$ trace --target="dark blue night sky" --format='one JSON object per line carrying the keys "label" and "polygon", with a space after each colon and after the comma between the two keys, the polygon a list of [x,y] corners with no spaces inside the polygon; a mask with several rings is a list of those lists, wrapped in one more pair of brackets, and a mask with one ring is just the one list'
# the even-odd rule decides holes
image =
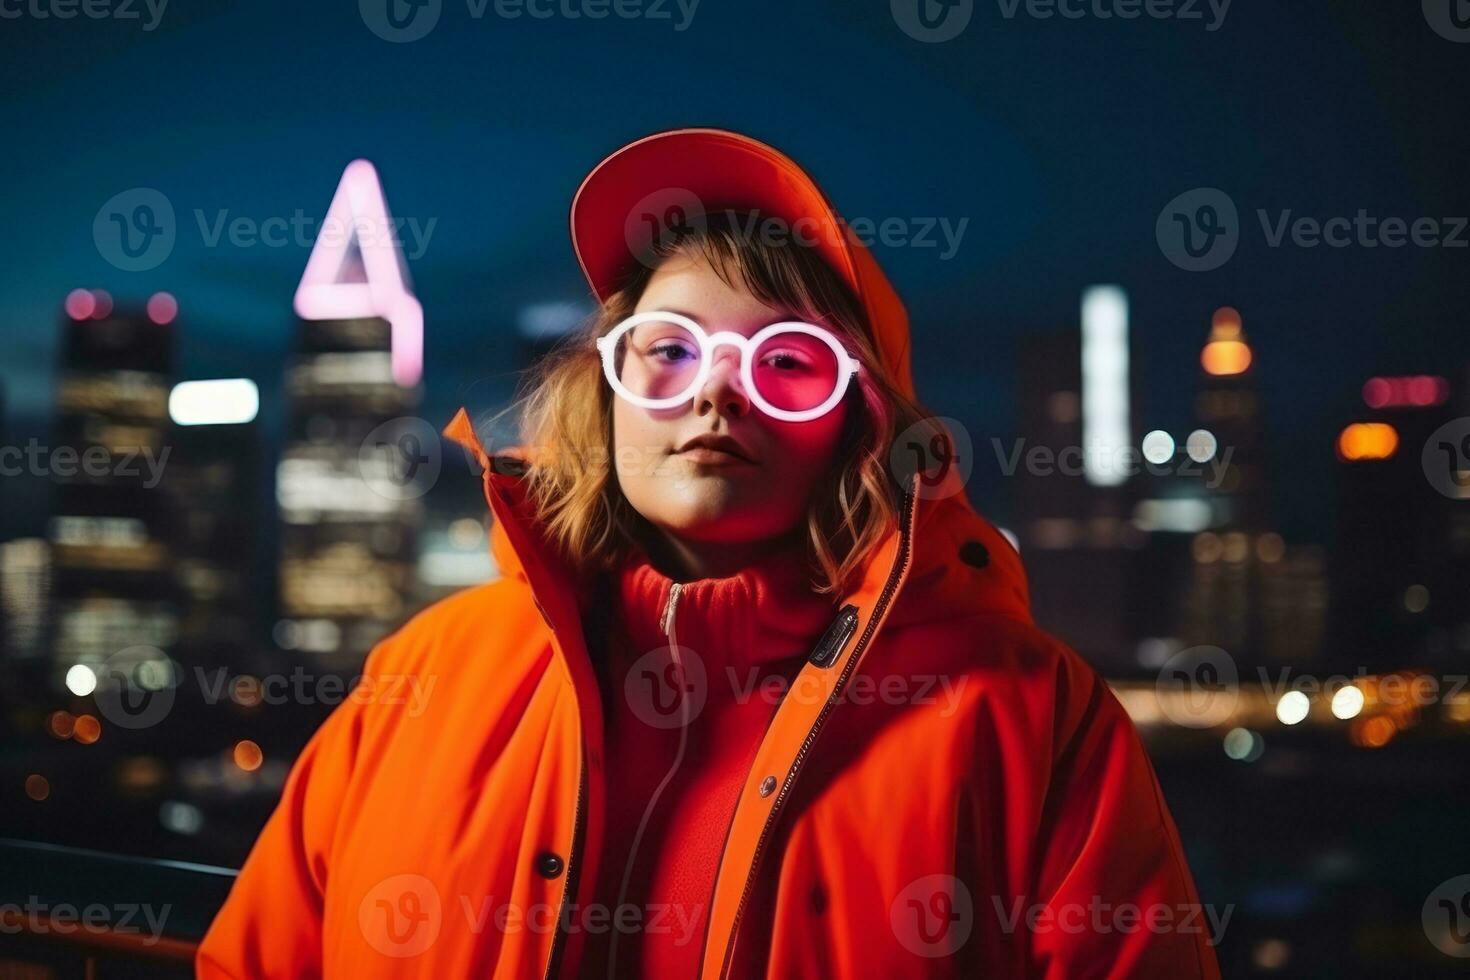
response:
{"label": "dark blue night sky", "polygon": [[[196,218],[322,216],[345,163],[360,155],[376,162],[394,213],[434,227],[410,271],[426,312],[426,417],[446,419],[458,403],[491,409],[510,392],[516,360],[515,315],[528,304],[587,299],[565,235],[567,203],[586,170],[626,140],[673,125],[739,128],[782,147],[810,169],[847,217],[969,219],[956,256],[942,260],[939,248],[876,248],[913,315],[919,393],[935,412],[964,420],[978,444],[1015,433],[1015,340],[1031,330],[1076,326],[1079,291],[1090,282],[1121,282],[1131,293],[1144,426],[1184,432],[1211,310],[1236,305],[1255,348],[1288,539],[1323,539],[1329,532],[1333,436],[1358,408],[1361,382],[1373,372],[1462,373],[1470,356],[1462,315],[1470,300],[1470,248],[1270,247],[1254,212],[1446,218],[1470,213],[1464,102],[1470,49],[1433,33],[1418,3],[1239,0],[1214,32],[1205,20],[1007,17],[999,0],[977,0],[969,28],[948,43],[920,43],[899,30],[885,0],[766,3],[701,0],[685,31],[672,1],[670,19],[590,20],[473,17],[465,0],[445,0],[437,28],[417,42],[392,45],[369,31],[354,0],[236,3],[171,0],[154,31],[138,20],[0,19],[5,236],[0,250],[0,362],[11,443],[40,431],[51,405],[59,304],[73,286],[103,287],[125,302],[165,288],[180,298],[184,377],[248,374],[260,382],[272,426],[294,325],[289,306],[307,248],[209,246]],[[1163,205],[1185,190],[1221,187],[1241,208],[1241,247],[1225,267],[1201,274],[1178,270],[1160,252],[1153,227]],[[167,261],[148,273],[119,272],[97,252],[91,223],[104,201],[134,186],[162,190],[177,212],[177,242]],[[1003,480],[981,478],[971,496],[1000,517],[1010,509]]]}

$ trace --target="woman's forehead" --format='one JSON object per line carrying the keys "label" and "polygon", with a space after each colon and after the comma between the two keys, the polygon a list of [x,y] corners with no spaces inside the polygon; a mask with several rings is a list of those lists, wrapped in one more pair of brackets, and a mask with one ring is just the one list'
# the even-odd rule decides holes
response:
{"label": "woman's forehead", "polygon": [[727,282],[702,258],[675,255],[664,262],[653,273],[636,306],[635,312],[663,311],[685,315],[710,331],[727,330],[749,336],[770,323],[793,319],[806,319],[797,311],[767,304],[752,294],[736,278],[733,285]]}

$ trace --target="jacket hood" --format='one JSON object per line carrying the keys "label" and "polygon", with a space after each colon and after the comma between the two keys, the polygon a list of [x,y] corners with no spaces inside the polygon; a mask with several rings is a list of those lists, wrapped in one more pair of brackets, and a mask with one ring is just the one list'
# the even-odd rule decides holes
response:
{"label": "jacket hood", "polygon": [[[855,592],[878,591],[907,543],[908,573],[902,596],[888,619],[891,626],[987,613],[1030,622],[1029,593],[1021,558],[1007,538],[973,509],[952,470],[948,480],[935,488],[923,485],[920,473],[911,477],[908,495],[913,500],[907,526],[894,527],[883,545],[873,550],[866,566],[857,574]],[[490,455],[481,442],[465,408],[461,407],[442,433],[475,457],[482,469],[486,495],[497,518],[491,526],[490,549],[502,575],[534,585],[539,581],[560,583],[569,595],[574,593],[575,576],[550,543],[526,495],[522,477],[536,462],[534,447],[508,446]]]}

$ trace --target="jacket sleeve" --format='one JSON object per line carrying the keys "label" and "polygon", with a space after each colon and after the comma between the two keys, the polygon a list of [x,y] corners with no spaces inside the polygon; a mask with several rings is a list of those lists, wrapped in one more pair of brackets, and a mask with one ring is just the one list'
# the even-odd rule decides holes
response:
{"label": "jacket sleeve", "polygon": [[1082,977],[1153,978],[1218,980],[1220,974],[1214,948],[1222,928],[1221,911],[1200,903],[1177,832],[1147,753],[1130,718],[1104,682],[1070,650],[1065,650],[1060,673],[1055,757],[1038,839],[1036,893],[1042,913],[1029,929],[1033,975],[1054,980]]}
{"label": "jacket sleeve", "polygon": [[[286,780],[281,799],[259,835],[225,901],[201,943],[195,958],[196,976],[204,978],[308,977],[321,975],[323,898],[328,872],[328,850],[359,747],[368,703],[349,694],[312,736],[296,760]],[[376,675],[387,639],[375,647],[365,663],[364,676]]]}

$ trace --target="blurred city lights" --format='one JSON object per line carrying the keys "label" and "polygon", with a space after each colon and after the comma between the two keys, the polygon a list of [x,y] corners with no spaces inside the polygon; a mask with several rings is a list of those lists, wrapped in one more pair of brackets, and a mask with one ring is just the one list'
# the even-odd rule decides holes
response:
{"label": "blurred city lights", "polygon": [[1339,457],[1346,461],[1380,460],[1389,458],[1396,452],[1399,440],[1397,432],[1393,426],[1383,423],[1352,423],[1344,429],[1337,440]]}
{"label": "blurred city lights", "polygon": [[1186,452],[1190,459],[1198,463],[1205,463],[1214,457],[1218,448],[1217,440],[1213,433],[1204,429],[1197,429],[1190,433],[1186,440]]}
{"label": "blurred city lights", "polygon": [[64,305],[67,315],[74,320],[84,320],[89,318],[97,306],[96,298],[89,290],[77,288],[73,290],[67,295]]}
{"label": "blurred city lights", "polygon": [[1195,498],[1182,497],[1178,498],[1146,499],[1136,504],[1133,521],[1139,529],[1151,532],[1198,533],[1209,527],[1212,519],[1212,509],[1207,501]]}
{"label": "blurred city lights", "polygon": [[1288,726],[1295,725],[1306,719],[1310,710],[1310,700],[1305,693],[1298,691],[1289,691],[1284,694],[1279,701],[1276,708],[1276,715],[1279,721]]}
{"label": "blurred city lights", "polygon": [[253,772],[259,769],[263,761],[263,753],[257,743],[248,739],[237,742],[233,749],[232,755],[234,763],[242,770],[249,772]]}
{"label": "blurred city lights", "polygon": [[161,805],[159,813],[160,823],[167,829],[180,834],[191,835],[196,833],[202,828],[204,820],[202,811],[195,805],[185,802],[170,800]]}
{"label": "blurred city lights", "polygon": [[251,379],[215,379],[179,383],[170,392],[168,404],[170,417],[176,424],[184,426],[218,424],[243,424],[255,420],[259,407],[259,395],[257,385]]}
{"label": "blurred city lights", "polygon": [[1405,590],[1403,603],[1406,610],[1412,613],[1422,613],[1429,606],[1430,596],[1428,589],[1421,584],[1412,584]]}
{"label": "blurred city lights", "polygon": [[1448,380],[1440,376],[1418,375],[1402,377],[1374,377],[1365,382],[1362,393],[1365,404],[1374,409],[1397,407],[1424,407],[1440,405],[1449,400],[1450,386]]}
{"label": "blurred city lights", "polygon": [[92,294],[95,302],[89,318],[96,320],[105,318],[111,314],[113,307],[112,295],[104,290],[94,290]]}
{"label": "blurred city lights", "polygon": [[1129,312],[1127,295],[1120,286],[1092,286],[1083,293],[1081,316],[1082,328],[1082,418],[1085,477],[1090,484],[1102,486],[1117,486],[1126,480],[1124,467],[1111,465],[1112,456],[1130,443],[1128,320]]}
{"label": "blurred city lights", "polygon": [[69,668],[65,676],[65,683],[68,690],[73,694],[80,697],[84,697],[93,693],[97,686],[97,675],[90,666],[83,664],[76,664]]}
{"label": "blurred city lights", "polygon": [[1224,736],[1223,743],[1225,754],[1234,761],[1253,762],[1260,758],[1264,751],[1264,741],[1259,734],[1248,729],[1237,727],[1232,729]]}
{"label": "blurred city lights", "polygon": [[1281,536],[1274,532],[1267,532],[1259,537],[1256,542],[1256,555],[1263,563],[1272,564],[1281,560],[1285,554],[1285,543]]}
{"label": "blurred city lights", "polygon": [[101,734],[101,726],[99,720],[94,716],[87,713],[76,718],[73,734],[73,739],[81,744],[88,745],[97,742]]}
{"label": "blurred city lights", "polygon": [[1340,720],[1350,720],[1358,716],[1362,710],[1365,702],[1364,694],[1360,688],[1354,685],[1349,685],[1343,687],[1334,693],[1331,702],[1331,713]]}
{"label": "blurred city lights", "polygon": [[1387,744],[1397,733],[1397,725],[1390,716],[1381,714],[1370,717],[1359,717],[1354,721],[1350,736],[1356,745],[1366,748],[1379,748]]}
{"label": "blurred city lights", "polygon": [[59,710],[53,712],[48,716],[47,729],[52,736],[62,740],[69,739],[73,734],[75,719],[69,712]]}
{"label": "blurred city lights", "polygon": [[1204,370],[1211,375],[1222,376],[1242,374],[1249,368],[1252,358],[1251,350],[1244,342],[1231,340],[1209,342],[1202,351],[1201,360]]}
{"label": "blurred city lights", "polygon": [[170,323],[176,318],[178,311],[178,303],[172,295],[166,292],[157,292],[147,300],[146,311],[149,318],[153,323],[160,325],[166,325]]}
{"label": "blurred city lights", "polygon": [[1213,314],[1210,337],[1201,353],[1201,364],[1206,373],[1217,376],[1228,376],[1241,374],[1248,370],[1252,362],[1252,352],[1242,338],[1241,319],[1238,311],[1231,307],[1222,307]]}
{"label": "blurred city lights", "polygon": [[1174,455],[1176,448],[1174,440],[1170,434],[1161,430],[1154,430],[1145,435],[1141,443],[1142,454],[1149,463],[1160,464],[1168,462]]}
{"label": "blurred city lights", "polygon": [[46,778],[38,774],[31,774],[26,777],[25,784],[26,795],[32,800],[38,802],[46,800],[50,793],[50,784]]}

